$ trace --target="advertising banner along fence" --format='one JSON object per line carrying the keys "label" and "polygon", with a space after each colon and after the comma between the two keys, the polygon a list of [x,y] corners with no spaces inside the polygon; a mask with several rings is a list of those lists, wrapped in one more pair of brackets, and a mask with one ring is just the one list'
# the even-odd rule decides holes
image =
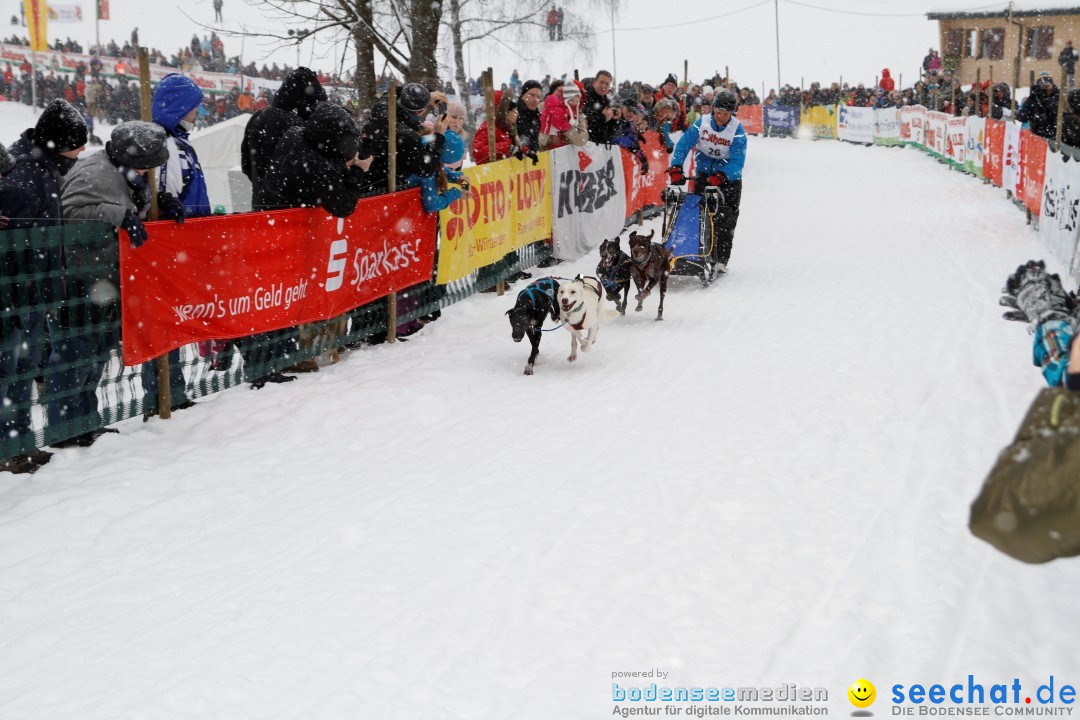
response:
{"label": "advertising banner along fence", "polygon": [[770,134],[793,134],[797,129],[799,125],[799,112],[798,108],[783,107],[765,107],[764,112],[764,125]]}
{"label": "advertising banner along fence", "polygon": [[835,139],[837,135],[836,115],[834,106],[813,106],[808,108],[802,113],[800,125],[809,127],[813,137],[819,139]]}
{"label": "advertising banner along fence", "polygon": [[874,126],[873,141],[876,145],[889,146],[896,146],[900,144],[900,113],[898,108],[883,108],[874,110]]}
{"label": "advertising banner along fence", "polygon": [[967,116],[966,121],[966,141],[964,161],[966,170],[978,177],[983,177],[983,173],[985,146],[985,136],[986,120],[977,116]]}
{"label": "advertising banner along fence", "polygon": [[539,153],[539,163],[534,165],[531,160],[508,159],[468,168],[464,171],[471,187],[468,193],[439,214],[442,233],[437,283],[444,284],[460,279],[485,266],[496,262],[512,251],[536,241],[546,240],[552,236],[552,212],[550,187],[551,153]]}
{"label": "advertising banner along fence", "polygon": [[1002,187],[1003,182],[1004,159],[1006,123],[998,120],[988,119],[985,126],[985,158],[984,169],[985,175],[996,187]]}
{"label": "advertising banner along fence", "polygon": [[1034,134],[1027,130],[1023,130],[1020,135],[1020,161],[1019,165],[1020,177],[1018,196],[1022,202],[1033,214],[1038,215],[1041,208],[1048,146],[1046,140]]}
{"label": "advertising banner along fence", "polygon": [[626,217],[629,217],[642,208],[652,206],[662,206],[662,193],[668,182],[666,171],[669,165],[669,156],[662,144],[658,133],[650,131],[645,133],[645,142],[643,149],[648,160],[650,173],[642,175],[640,163],[629,151],[622,149],[622,164],[626,190]]}
{"label": "advertising banner along fence", "polygon": [[955,166],[965,169],[965,161],[967,142],[967,120],[963,117],[949,117],[946,123],[945,157]]}
{"label": "advertising banner along fence", "polygon": [[558,259],[573,260],[582,257],[604,240],[617,236],[624,226],[626,216],[626,192],[621,152],[589,143],[580,148],[569,145],[550,152],[552,167],[552,209],[554,214],[553,253]]}
{"label": "advertising banner along fence", "polygon": [[437,217],[422,210],[419,189],[362,200],[350,218],[336,218],[317,208],[201,218],[178,224],[169,221],[146,224],[151,239],[134,249],[124,236],[120,241],[124,365],[137,365],[186,344],[203,340],[228,339],[332,318],[354,308],[432,278]]}
{"label": "advertising banner along fence", "polygon": [[738,107],[736,115],[747,134],[759,135],[763,134],[764,130],[763,109],[761,105],[745,105]]}
{"label": "advertising banner along fence", "polygon": [[905,106],[901,111],[900,120],[900,135],[902,143],[915,145],[921,148],[925,146],[925,129],[927,117],[927,111],[924,106]]}
{"label": "advertising banner along fence", "polygon": [[1076,278],[1076,264],[1077,240],[1080,233],[1080,162],[1065,162],[1063,154],[1051,153],[1046,158],[1045,175],[1038,227],[1040,238],[1055,257],[1068,267],[1071,275]]}
{"label": "advertising banner along fence", "polygon": [[872,144],[874,140],[875,112],[872,108],[858,107],[851,107],[840,105],[837,111],[837,137],[841,140],[856,143]]}

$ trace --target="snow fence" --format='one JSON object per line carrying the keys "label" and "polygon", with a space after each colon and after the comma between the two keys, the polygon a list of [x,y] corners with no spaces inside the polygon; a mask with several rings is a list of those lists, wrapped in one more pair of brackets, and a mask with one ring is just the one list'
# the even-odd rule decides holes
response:
{"label": "snow fence", "polygon": [[640,162],[621,147],[568,147],[541,154],[539,163],[510,159],[466,170],[472,190],[437,216],[423,211],[418,189],[362,199],[349,219],[334,218],[320,209],[308,208],[196,218],[181,225],[170,222],[146,223],[150,239],[137,249],[103,223],[72,223],[57,227],[0,231],[0,383],[6,400],[0,410],[0,458],[7,458],[157,409],[156,356],[169,357],[172,405],[241,385],[346,345],[384,340],[388,321],[388,296],[397,296],[399,335],[413,333],[427,317],[555,254],[567,260],[583,256],[608,237],[614,237],[640,212],[657,208],[666,182],[667,156],[656,133],[648,133],[646,148],[651,172],[642,174]]}

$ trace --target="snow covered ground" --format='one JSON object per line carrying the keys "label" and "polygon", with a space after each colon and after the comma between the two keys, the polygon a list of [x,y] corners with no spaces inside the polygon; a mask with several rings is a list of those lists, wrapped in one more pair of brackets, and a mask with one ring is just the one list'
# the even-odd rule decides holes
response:
{"label": "snow covered ground", "polygon": [[[662,668],[670,686],[826,686],[833,715],[851,712],[843,692],[861,676],[877,684],[882,717],[892,683],[1021,682],[1032,686],[1077,670],[1074,632],[1080,563],[1069,559],[1034,568],[1014,562],[968,534],[968,507],[1041,383],[1024,326],[1000,319],[999,288],[1020,261],[1048,255],[1003,194],[911,150],[751,138],[742,213],[730,275],[708,290],[687,279],[673,281],[663,323],[653,322],[655,301],[602,329],[595,350],[567,364],[568,334],[545,334],[535,377],[521,375],[528,348],[512,343],[505,313],[513,298],[483,295],[457,305],[407,343],[366,349],[289,385],[225,392],[165,421],[127,423],[88,450],[64,450],[35,476],[0,476],[0,718],[161,718],[600,718],[612,716],[612,672]],[[564,277],[595,268],[596,255],[555,269]]]}

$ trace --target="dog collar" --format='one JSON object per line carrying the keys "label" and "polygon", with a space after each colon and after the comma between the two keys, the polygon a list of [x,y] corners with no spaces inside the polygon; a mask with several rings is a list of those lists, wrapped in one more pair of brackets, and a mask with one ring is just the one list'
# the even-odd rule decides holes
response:
{"label": "dog collar", "polygon": [[584,301],[581,301],[577,307],[570,310],[569,313],[575,313],[583,309],[584,303]]}

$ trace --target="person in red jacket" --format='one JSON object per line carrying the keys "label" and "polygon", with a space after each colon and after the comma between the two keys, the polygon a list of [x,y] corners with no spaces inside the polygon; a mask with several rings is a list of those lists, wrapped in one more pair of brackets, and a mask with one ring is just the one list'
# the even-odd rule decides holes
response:
{"label": "person in red jacket", "polygon": [[887,94],[891,92],[895,89],[895,82],[890,73],[890,69],[886,68],[882,70],[882,76],[879,83],[879,87]]}
{"label": "person in red jacket", "polygon": [[479,165],[507,158],[521,154],[514,128],[517,117],[517,110],[515,101],[509,93],[496,92],[497,97],[497,105],[495,113],[495,131],[496,145],[494,157],[490,156],[488,121],[484,122],[477,131],[473,139],[472,154],[474,162]]}

